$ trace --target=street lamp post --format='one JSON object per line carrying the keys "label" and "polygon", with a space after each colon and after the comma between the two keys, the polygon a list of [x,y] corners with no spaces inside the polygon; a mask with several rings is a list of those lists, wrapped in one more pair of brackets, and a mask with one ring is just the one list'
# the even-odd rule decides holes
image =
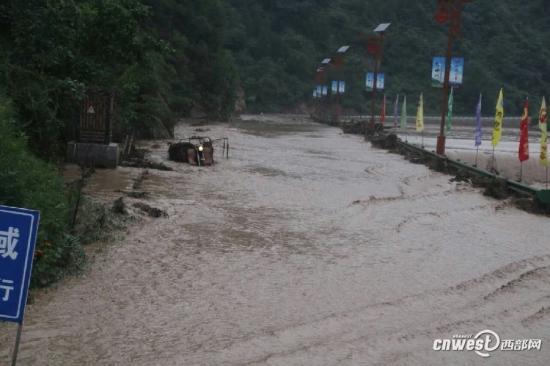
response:
{"label": "street lamp post", "polygon": [[446,55],[445,72],[443,90],[443,97],[441,109],[441,114],[440,133],[437,139],[437,144],[436,151],[438,155],[445,155],[446,136],[445,135],[445,123],[448,110],[448,103],[450,88],[450,75],[453,52],[453,46],[455,39],[460,36],[461,21],[462,11],[465,4],[472,0],[438,0],[438,10],[435,17],[436,21],[441,24],[449,23],[448,39]]}
{"label": "street lamp post", "polygon": [[323,119],[322,114],[323,116],[323,102],[324,96],[323,92],[326,81],[326,73],[325,75],[326,70],[325,68],[329,61],[325,62],[326,59],[320,64],[324,65],[317,68],[314,80],[316,89],[316,97],[314,111],[313,116],[318,119]]}
{"label": "street lamp post", "polygon": [[344,64],[344,56],[351,47],[347,45],[339,47],[335,55],[332,59],[332,65],[336,72],[337,82],[335,100],[335,104],[333,116],[333,122],[338,123],[340,122],[341,108],[341,98],[340,85],[342,82],[342,74],[341,70]]}
{"label": "street lamp post", "polygon": [[[370,129],[373,133],[375,129],[376,101],[378,78],[378,73],[379,75],[383,55],[384,35],[391,23],[380,23],[373,31],[379,35],[379,41],[375,56],[375,65],[373,83],[373,88],[371,104],[371,114]],[[369,129],[365,128],[365,138],[367,138],[368,130]]]}

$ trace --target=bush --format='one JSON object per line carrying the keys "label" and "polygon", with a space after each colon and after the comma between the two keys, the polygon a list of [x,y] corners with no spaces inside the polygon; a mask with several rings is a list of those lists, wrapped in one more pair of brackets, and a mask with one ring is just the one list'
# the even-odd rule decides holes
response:
{"label": "bush", "polygon": [[81,266],[84,256],[82,249],[77,239],[70,235],[68,223],[69,217],[68,201],[62,180],[54,166],[39,159],[29,152],[26,139],[16,127],[15,119],[8,102],[0,97],[0,135],[2,139],[0,146],[0,204],[39,210],[41,214],[41,218],[32,281],[32,286],[45,286],[57,280],[67,272],[72,272]]}

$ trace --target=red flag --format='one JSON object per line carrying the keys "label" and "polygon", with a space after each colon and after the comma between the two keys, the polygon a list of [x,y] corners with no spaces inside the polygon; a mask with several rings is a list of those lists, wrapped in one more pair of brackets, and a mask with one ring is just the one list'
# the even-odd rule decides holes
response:
{"label": "red flag", "polygon": [[519,156],[519,160],[522,162],[529,160],[529,123],[528,104],[528,100],[525,100],[524,111],[520,125],[520,135]]}
{"label": "red flag", "polygon": [[380,124],[384,124],[386,115],[386,95],[384,94],[382,106],[380,122],[382,123]]}

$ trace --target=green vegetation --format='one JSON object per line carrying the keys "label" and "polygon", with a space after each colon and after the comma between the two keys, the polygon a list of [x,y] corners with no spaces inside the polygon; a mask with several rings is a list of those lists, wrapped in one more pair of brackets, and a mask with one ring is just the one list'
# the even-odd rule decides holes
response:
{"label": "green vegetation", "polygon": [[[349,92],[343,100],[345,107],[366,111],[369,96],[364,94],[364,72],[373,68],[365,53],[365,41],[377,24],[385,21],[393,23],[387,34],[383,71],[387,74],[387,93],[391,100],[396,93],[409,95],[410,101],[424,91],[427,114],[440,109],[440,91],[430,87],[431,57],[445,53],[447,29],[433,21],[437,1],[412,2],[404,0],[294,0],[31,0],[5,2],[0,7],[0,82],[4,85],[34,150],[44,156],[54,156],[63,150],[64,142],[72,136],[79,102],[87,90],[100,90],[115,93],[117,126],[124,131],[133,130],[144,137],[171,133],[176,120],[196,109],[216,118],[228,118],[233,111],[237,91],[242,87],[249,111],[289,111],[310,99],[315,69],[322,58],[332,55],[339,46],[348,44],[352,46],[340,75],[330,71],[328,79],[341,78],[347,80]],[[508,113],[520,113],[523,99],[527,96],[537,100],[550,86],[550,75],[546,73],[550,52],[544,42],[550,35],[550,6],[546,0],[535,0],[523,3],[506,0],[498,3],[475,1],[466,6],[463,19],[463,38],[456,43],[455,53],[466,58],[465,84],[456,94],[456,112],[472,114],[479,94],[484,93],[485,113],[491,114],[499,87],[505,87]]]}
{"label": "green vegetation", "polygon": [[[437,24],[434,20],[437,1],[379,0],[297,0],[293,1],[271,0],[228,0],[232,10],[227,14],[231,20],[226,43],[235,55],[249,109],[257,111],[277,111],[284,107],[291,107],[311,97],[315,69],[323,58],[331,56],[342,45],[353,45],[346,58],[343,78],[347,80],[349,92],[343,99],[344,106],[366,112],[369,97],[364,94],[364,71],[374,69],[365,59],[364,42],[377,24],[384,22],[393,23],[387,32],[383,70],[387,75],[387,93],[390,99],[397,93],[408,95],[410,101],[416,101],[420,92],[424,92],[427,114],[439,111],[442,91],[430,87],[432,56],[444,55],[446,48],[446,28]],[[544,71],[549,67],[550,49],[546,47],[550,32],[550,2],[542,0],[523,2],[505,0],[496,2],[478,0],[466,5],[463,20],[463,38],[457,42],[454,52],[466,58],[464,87],[455,92],[455,113],[473,115],[480,92],[484,94],[484,114],[493,115],[498,90],[504,86],[506,98],[506,113],[519,115],[526,95],[537,101],[550,87],[550,74]],[[328,79],[339,77],[332,72]]]}
{"label": "green vegetation", "polygon": [[[387,92],[390,102],[398,92],[411,100],[424,91],[427,114],[439,110],[441,92],[430,87],[431,57],[443,54],[446,46],[446,29],[433,21],[437,1],[375,0],[36,0],[19,1],[0,2],[0,166],[0,204],[34,208],[43,211],[34,284],[45,285],[57,279],[62,271],[77,268],[83,257],[79,241],[69,234],[71,199],[58,175],[55,163],[63,153],[66,141],[73,138],[81,101],[88,91],[109,92],[115,96],[115,123],[120,133],[135,132],[140,138],[171,135],[176,121],[197,109],[213,118],[226,119],[232,114],[238,94],[242,91],[250,112],[272,112],[296,109],[311,99],[314,72],[322,58],[332,56],[338,47],[347,44],[352,46],[340,71],[330,71],[327,79],[347,80],[348,92],[343,99],[344,107],[361,112],[367,111],[369,95],[364,94],[364,73],[373,68],[365,53],[365,41],[379,22],[392,22],[387,37],[383,70],[386,74]],[[456,43],[455,54],[466,57],[465,85],[454,94],[456,114],[473,114],[479,93],[484,93],[484,114],[493,114],[498,88],[505,88],[507,114],[519,114],[525,97],[536,99],[550,88],[550,74],[546,72],[550,56],[546,41],[550,36],[550,4],[544,0],[521,2],[505,0],[499,2],[475,1],[467,5],[464,15],[463,38]]]}
{"label": "green vegetation", "polygon": [[78,268],[82,261],[83,253],[77,239],[68,234],[68,221],[69,216],[68,199],[65,193],[62,180],[57,173],[55,167],[38,159],[28,151],[26,138],[19,132],[15,123],[16,119],[9,105],[4,99],[0,99],[0,135],[3,139],[0,148],[0,203],[7,205],[21,207],[28,207],[41,210],[41,218],[36,265],[34,270],[33,285],[45,285],[58,279],[63,273],[70,272]]}
{"label": "green vegetation", "polygon": [[79,102],[87,91],[96,90],[115,93],[117,125],[119,129],[136,131],[141,136],[152,136],[162,129],[171,134],[176,119],[189,113],[193,107],[201,108],[214,118],[227,118],[233,110],[236,75],[230,54],[223,48],[224,14],[221,2],[217,0],[200,1],[80,0],[32,0],[28,1],[10,1],[0,7],[0,66],[2,81],[16,109],[33,148],[42,155],[52,156],[64,150],[64,141],[71,137],[75,121],[78,117]]}
{"label": "green vegetation", "polygon": [[[231,54],[223,48],[224,16],[223,4],[217,0],[196,1],[96,0],[30,0],[26,1],[8,1],[0,3],[0,90],[5,95],[0,102],[0,204],[39,209],[42,215],[33,280],[33,286],[44,286],[79,268],[83,260],[82,239],[71,235],[71,212],[74,208],[73,192],[65,188],[54,164],[63,153],[66,141],[72,138],[82,99],[89,90],[114,93],[116,102],[116,127],[123,133],[133,132],[142,137],[170,135],[177,118],[189,114],[193,108],[201,109],[213,118],[228,118],[233,110],[237,79]],[[95,227],[77,227],[75,232],[93,233]],[[99,208],[98,222],[106,221]]]}

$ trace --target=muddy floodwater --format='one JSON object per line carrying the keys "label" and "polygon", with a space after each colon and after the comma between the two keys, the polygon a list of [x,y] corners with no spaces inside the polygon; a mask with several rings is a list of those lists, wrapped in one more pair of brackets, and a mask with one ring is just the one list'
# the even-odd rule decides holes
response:
{"label": "muddy floodwater", "polygon": [[[222,159],[218,144],[217,165],[207,169],[167,162],[174,172],[149,171],[140,188],[151,193],[143,202],[168,212],[168,218],[143,218],[131,225],[120,239],[103,245],[83,275],[63,281],[56,288],[36,293],[27,313],[19,365],[228,365],[288,366],[361,365],[549,365],[550,355],[550,220],[515,209],[509,202],[489,199],[467,184],[451,182],[450,177],[404,161],[403,157],[373,148],[358,136],[343,135],[339,129],[322,126],[297,117],[271,116],[250,116],[228,125],[201,126],[209,131],[197,133],[194,127],[183,125],[176,130],[179,137],[196,134],[230,138],[230,160]],[[496,332],[502,340],[542,339],[541,351],[494,351],[485,359],[473,352],[434,352],[434,339],[476,334],[487,329]],[[139,175],[139,169],[124,168],[115,173],[104,171],[88,189],[117,197],[116,190],[125,188],[124,180]],[[0,365],[8,362],[16,327],[4,324],[0,328]],[[166,142],[147,143],[152,159],[166,161]],[[108,190],[109,174],[115,174],[116,188]]]}

